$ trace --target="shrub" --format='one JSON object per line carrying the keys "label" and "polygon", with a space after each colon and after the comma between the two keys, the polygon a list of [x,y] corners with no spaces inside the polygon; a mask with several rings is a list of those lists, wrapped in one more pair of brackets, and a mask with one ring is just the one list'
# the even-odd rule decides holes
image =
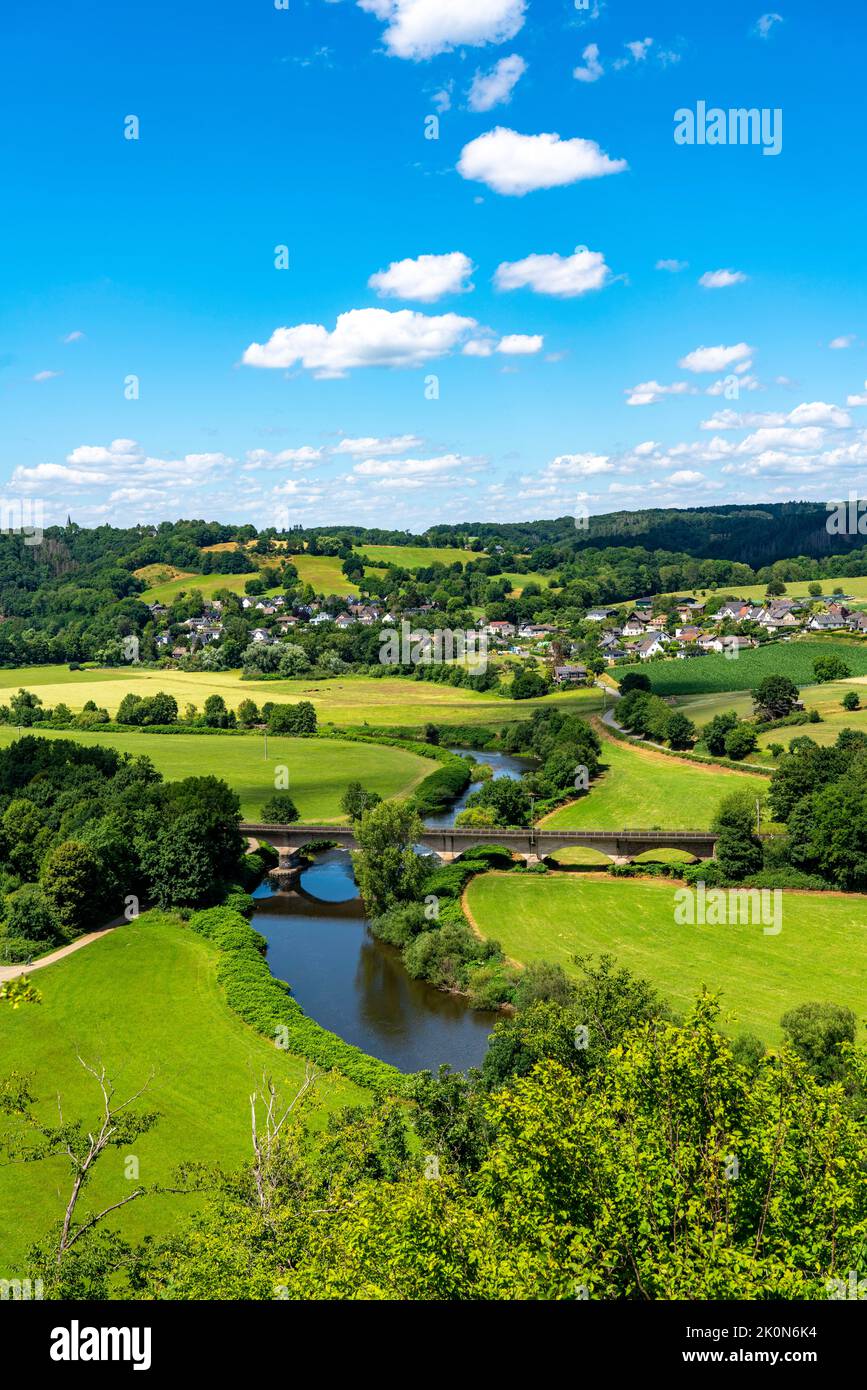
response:
{"label": "shrub", "polygon": [[57,923],[51,906],[43,890],[39,885],[26,883],[6,900],[6,912],[9,935],[34,942],[52,942],[59,938]]}
{"label": "shrub", "polygon": [[315,708],[310,701],[302,701],[296,704],[266,704],[262,709],[262,713],[266,716],[269,730],[274,733],[283,733],[295,736],[307,736],[315,734],[317,729],[317,720]]}
{"label": "shrub", "polygon": [[728,882],[725,874],[719,864],[713,860],[706,860],[696,865],[688,865],[684,867],[683,875],[684,881],[688,886],[694,887],[703,882],[708,889],[726,886]]}
{"label": "shrub", "polygon": [[255,909],[255,902],[251,895],[239,886],[233,886],[227,893],[223,904],[229,909],[239,913],[246,918],[251,917]]}
{"label": "shrub", "polygon": [[414,978],[422,978],[441,989],[460,990],[467,980],[466,966],[471,962],[481,962],[503,955],[496,942],[479,940],[465,924],[447,922],[437,930],[424,932],[414,938],[405,949],[403,955],[405,969]]}
{"label": "shrub", "polygon": [[467,991],[470,1007],[477,1010],[496,1009],[503,1003],[512,1002],[518,980],[518,973],[515,968],[502,961],[492,961],[469,969],[467,983]]}
{"label": "shrub", "polygon": [[437,926],[437,921],[426,919],[424,909],[420,904],[413,903],[401,906],[394,907],[374,918],[369,923],[372,934],[378,939],[399,948],[405,947],[419,933]]}
{"label": "shrub", "polygon": [[758,741],[756,730],[752,725],[742,722],[733,727],[726,735],[724,741],[725,752],[728,757],[736,761],[741,760],[756,749]]}
{"label": "shrub", "polygon": [[477,863],[481,866],[492,868],[510,869],[513,865],[511,852],[505,847],[500,845],[486,845],[482,844],[471,848],[463,853],[458,861],[459,864]]}
{"label": "shrub", "polygon": [[27,938],[12,936],[0,936],[0,962],[5,964],[26,963],[34,957],[34,942]]}
{"label": "shrub", "polygon": [[265,874],[266,868],[264,860],[258,851],[244,856],[241,863],[241,886],[244,891],[248,891],[257,886]]}
{"label": "shrub", "polygon": [[422,781],[414,794],[414,801],[420,815],[434,814],[448,808],[454,800],[466,790],[471,780],[471,772],[467,760],[456,756],[452,756]]}
{"label": "shrub", "polygon": [[832,889],[832,885],[816,875],[808,874],[792,867],[782,867],[778,868],[767,868],[742,880],[744,886],[769,889],[795,889],[819,891]]}
{"label": "shrub", "polygon": [[276,793],[262,805],[261,812],[262,822],[266,824],[287,825],[299,821],[299,812],[290,794],[284,790]]}
{"label": "shrub", "polygon": [[860,699],[858,694],[855,690],[846,692],[842,699],[841,703],[843,708],[849,711],[853,711],[860,708]]}
{"label": "shrub", "polygon": [[[240,915],[220,906],[193,914],[189,924],[192,929],[215,941],[221,951],[216,976],[225,993],[228,1005],[250,1026],[273,1041],[281,1033],[289,1050],[308,1058],[324,1068],[336,1068],[349,1078],[378,1096],[403,1093],[406,1079],[397,1069],[365,1054],[308,1018],[291,995],[289,986],[272,975],[257,943],[263,940]],[[222,932],[222,943],[217,937]]]}
{"label": "shrub", "polygon": [[576,987],[566,974],[561,965],[545,961],[530,963],[521,973],[518,979],[514,994],[515,1007],[520,1010],[525,1009],[540,1001],[553,1001],[563,1007],[570,1005],[576,997]]}

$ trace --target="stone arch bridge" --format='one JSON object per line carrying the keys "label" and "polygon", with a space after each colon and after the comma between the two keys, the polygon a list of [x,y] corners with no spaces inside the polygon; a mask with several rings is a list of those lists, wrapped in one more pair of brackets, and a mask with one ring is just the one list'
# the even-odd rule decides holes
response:
{"label": "stone arch bridge", "polygon": [[[710,830],[623,829],[619,830],[547,830],[534,827],[525,829],[465,828],[426,828],[419,843],[446,862],[480,844],[497,844],[532,863],[563,849],[578,846],[596,849],[615,862],[624,863],[649,850],[667,848],[681,849],[698,858],[714,857],[716,837]],[[312,842],[328,840],[345,849],[357,848],[352,826],[314,825],[280,825],[244,822],[239,829],[248,837],[265,840],[281,853],[281,863],[287,863],[301,847]]]}

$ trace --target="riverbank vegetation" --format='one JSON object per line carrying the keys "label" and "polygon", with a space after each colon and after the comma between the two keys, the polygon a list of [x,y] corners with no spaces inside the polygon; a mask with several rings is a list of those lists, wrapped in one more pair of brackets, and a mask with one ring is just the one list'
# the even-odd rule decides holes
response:
{"label": "riverbank vegetation", "polygon": [[[392,1101],[335,1116],[327,1132],[311,1135],[303,1121],[316,1089],[305,1082],[295,1095],[264,1086],[252,1098],[259,1124],[253,1160],[235,1172],[204,1167],[201,1205],[174,1231],[145,1245],[95,1234],[57,1260],[49,1238],[25,1262],[25,1273],[45,1279],[48,1296],[220,1299],[572,1300],[597,1299],[820,1299],[858,1263],[867,1208],[861,1174],[867,1157],[863,1120],[864,1054],[854,1051],[834,1019],[795,1018],[785,1048],[767,1055],[760,1046],[735,1048],[719,1031],[714,998],[703,994],[679,1020],[648,983],[604,961],[585,970],[576,987],[549,972],[513,1019],[499,1023],[481,1072],[419,1076],[409,1111]],[[280,1129],[267,1123],[268,1096],[278,1116],[293,1107]],[[726,1181],[733,1153],[740,1163],[738,1182]],[[819,1069],[823,1051],[833,1061],[832,1080]]]}

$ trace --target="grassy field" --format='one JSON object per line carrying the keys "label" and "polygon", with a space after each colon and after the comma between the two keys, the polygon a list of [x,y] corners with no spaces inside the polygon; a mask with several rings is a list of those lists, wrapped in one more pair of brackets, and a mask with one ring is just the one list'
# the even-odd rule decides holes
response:
{"label": "grassy field", "polygon": [[606,738],[602,746],[602,760],[606,770],[591,786],[589,794],[543,818],[544,829],[652,829],[704,829],[710,825],[720,800],[731,791],[746,787],[760,794],[766,786],[763,778],[678,760],[663,754]]}
{"label": "grassy field", "polygon": [[181,714],[189,701],[201,709],[208,694],[221,694],[233,710],[246,697],[258,703],[308,700],[315,705],[320,722],[351,726],[370,725],[422,726],[426,722],[481,725],[497,728],[505,723],[529,719],[536,708],[567,707],[583,716],[601,709],[601,691],[585,687],[533,700],[513,701],[495,695],[395,677],[346,676],[324,681],[301,679],[266,681],[242,681],[238,671],[208,673],[126,668],[70,672],[66,666],[43,666],[0,670],[0,690],[30,689],[50,707],[63,700],[73,711],[79,711],[90,698],[113,714],[127,690],[145,696],[162,690],[176,697]]}
{"label": "grassy field", "polygon": [[[158,602],[168,604],[181,592],[200,591],[204,599],[210,599],[218,590],[225,589],[240,596],[244,594],[246,581],[257,577],[254,572],[242,574],[188,574],[163,582],[156,583],[139,596],[147,604]],[[278,594],[282,590],[278,586],[268,592]]]}
{"label": "grassy field", "polygon": [[[750,755],[750,761],[767,761],[769,766],[773,766],[773,757],[766,752],[771,742],[787,746],[792,738],[806,736],[822,746],[833,743],[845,727],[867,733],[867,677],[857,677],[850,680],[803,687],[801,697],[807,710],[818,709],[822,723],[785,727],[760,734],[758,752]],[[733,710],[742,718],[751,718],[753,710],[752,701],[747,692],[725,692],[727,693],[678,698],[675,703],[700,727],[720,713]],[[855,691],[864,705],[862,709],[851,711],[843,710],[841,702],[843,695],[850,690]]]}
{"label": "grassy field", "polygon": [[[717,590],[699,589],[675,591],[678,596],[699,598],[707,600],[717,595],[730,595],[746,599],[761,600],[766,596],[767,583],[759,583],[750,585],[720,586]],[[821,598],[830,598],[835,588],[840,587],[845,594],[855,598],[867,600],[867,575],[851,578],[838,578],[817,580],[822,588]],[[785,586],[786,592],[782,597],[802,598],[810,596],[808,592],[810,583],[815,581],[788,581]]]}
{"label": "grassy field", "polygon": [[[146,755],[167,780],[212,774],[222,778],[239,794],[244,819],[259,820],[263,803],[274,793],[276,767],[288,767],[288,790],[297,805],[302,823],[335,823],[345,821],[339,803],[349,781],[355,780],[384,797],[405,796],[438,766],[435,762],[389,746],[324,739],[296,739],[269,735],[266,761],[262,735],[232,736],[183,734],[163,735],[143,732],[115,733],[45,730],[45,737],[73,737],[80,742],[112,747],[135,756]],[[0,747],[6,747],[18,737],[17,729],[0,725]]]}
{"label": "grassy field", "polygon": [[448,565],[458,561],[462,564],[483,558],[482,552],[477,553],[464,549],[452,547],[396,546],[392,545],[360,544],[355,547],[355,552],[375,566],[383,566],[391,564],[411,570],[429,566],[436,563]]}
{"label": "grassy field", "polygon": [[676,696],[752,689],[766,675],[785,675],[800,686],[814,683],[813,662],[818,656],[838,656],[845,662],[854,676],[867,676],[867,644],[834,640],[820,641],[798,639],[790,641],[776,642],[744,651],[735,660],[715,653],[684,661],[645,662],[617,668],[616,677],[620,681],[627,672],[640,670],[650,678],[654,694]]}
{"label": "grassy field", "polygon": [[342,561],[336,557],[300,555],[291,556],[291,562],[297,570],[301,581],[312,586],[315,592],[324,596],[335,594],[342,596],[359,595],[359,586],[346,578],[342,571]]}
{"label": "grassy field", "polygon": [[[17,1068],[30,1074],[41,1114],[56,1119],[57,1094],[63,1098],[64,1119],[97,1117],[100,1093],[75,1059],[78,1051],[88,1062],[103,1061],[124,1099],[154,1075],[142,1108],[159,1111],[160,1123],[134,1144],[143,1183],[168,1182],[182,1160],[237,1166],[250,1154],[249,1094],[267,1071],[286,1094],[292,1095],[304,1073],[303,1060],[279,1050],[246,1026],[226,1006],[215,977],[216,949],[193,933],[159,914],[149,914],[32,976],[42,994],[42,1004],[0,1009],[0,1049],[5,1071]],[[70,1185],[63,1161],[56,1158],[42,1163],[0,1166],[0,1277],[15,1274],[29,1245],[59,1220]],[[151,1197],[132,1203],[114,1219],[131,1238],[170,1231],[190,1208],[191,1197]],[[122,1171],[126,1151],[110,1150],[100,1164],[85,1204],[90,1209],[119,1200],[130,1189]],[[318,1123],[329,1110],[364,1099],[364,1093],[346,1080],[325,1076],[317,1083]]]}
{"label": "grassy field", "polygon": [[867,898],[861,896],[784,893],[781,934],[767,937],[760,926],[683,926],[674,922],[674,883],[636,882],[576,874],[519,877],[506,874],[486,874],[470,881],[466,902],[481,933],[498,939],[507,955],[523,963],[542,959],[560,963],[569,974],[578,974],[573,955],[608,952],[622,965],[651,981],[675,1008],[686,1009],[703,985],[721,993],[726,1030],[756,1032],[768,1045],[780,1041],[779,1019],[788,1008],[814,999],[849,1006],[856,1012],[863,1039],[865,1008],[864,979],[867,972]]}
{"label": "grassy field", "polygon": [[513,593],[520,594],[527,585],[531,583],[538,584],[540,588],[544,589],[548,587],[552,576],[552,572],[536,572],[520,573],[508,572],[496,577],[497,579],[501,578],[510,582]]}

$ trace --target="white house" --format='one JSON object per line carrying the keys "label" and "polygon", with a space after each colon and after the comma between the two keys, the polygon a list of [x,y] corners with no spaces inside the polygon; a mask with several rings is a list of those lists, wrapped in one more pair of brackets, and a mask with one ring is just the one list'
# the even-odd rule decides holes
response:
{"label": "white house", "polygon": [[664,646],[657,636],[648,636],[639,642],[636,649],[641,660],[646,660],[661,654],[664,652]]}

